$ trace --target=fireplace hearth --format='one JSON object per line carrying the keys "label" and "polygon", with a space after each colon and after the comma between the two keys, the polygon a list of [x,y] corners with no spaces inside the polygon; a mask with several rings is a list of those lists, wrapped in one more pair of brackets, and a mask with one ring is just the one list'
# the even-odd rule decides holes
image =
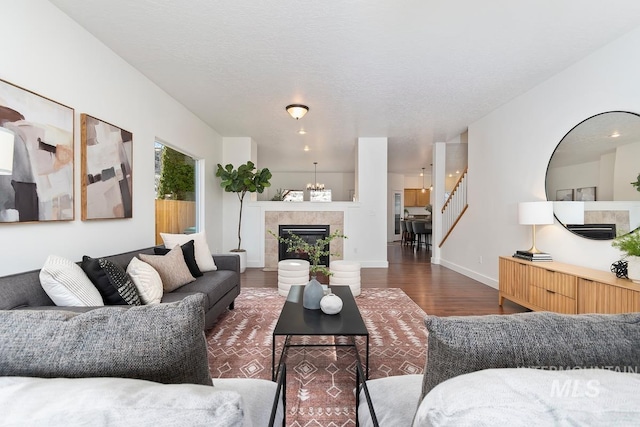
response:
{"label": "fireplace hearth", "polygon": [[[298,235],[300,237],[306,242],[312,245],[317,241],[330,235],[330,225],[279,225],[279,236],[285,238],[292,234]],[[308,255],[304,253],[292,252],[287,251],[287,244],[279,241],[278,254],[278,260],[289,259],[302,259],[309,260]],[[325,256],[320,258],[320,265],[327,267],[329,266],[329,256]]]}

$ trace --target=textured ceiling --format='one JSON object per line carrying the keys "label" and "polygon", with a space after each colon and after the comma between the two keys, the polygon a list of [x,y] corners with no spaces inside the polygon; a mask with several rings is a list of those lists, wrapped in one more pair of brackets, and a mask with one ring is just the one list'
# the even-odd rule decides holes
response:
{"label": "textured ceiling", "polygon": [[[431,143],[446,141],[465,131],[469,124],[623,34],[640,25],[640,1],[636,0],[394,0],[323,0],[235,1],[199,0],[49,0],[223,136],[251,136],[258,144],[258,165],[276,171],[310,171],[318,160],[318,171],[354,171],[355,140],[359,137],[389,137],[389,171],[414,175],[431,165]],[[297,122],[283,110],[290,102],[308,104],[310,112]],[[303,128],[307,135],[296,133]]]}

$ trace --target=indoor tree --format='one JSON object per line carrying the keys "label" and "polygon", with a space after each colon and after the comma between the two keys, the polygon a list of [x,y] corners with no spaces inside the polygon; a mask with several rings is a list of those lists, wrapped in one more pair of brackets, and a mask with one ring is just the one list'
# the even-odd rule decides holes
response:
{"label": "indoor tree", "polygon": [[241,227],[244,198],[247,192],[254,192],[263,193],[264,189],[271,185],[269,181],[272,175],[268,168],[265,168],[257,170],[253,162],[249,161],[245,164],[241,164],[236,170],[232,164],[228,164],[224,167],[220,164],[217,165],[216,177],[222,179],[220,184],[224,191],[236,193],[240,203],[239,217],[238,222],[238,246],[235,251],[239,252],[243,251],[241,248]]}

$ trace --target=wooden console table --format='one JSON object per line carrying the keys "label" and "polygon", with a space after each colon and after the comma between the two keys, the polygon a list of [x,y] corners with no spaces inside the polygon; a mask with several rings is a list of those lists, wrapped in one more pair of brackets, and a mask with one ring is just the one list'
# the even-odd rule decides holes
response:
{"label": "wooden console table", "polygon": [[501,306],[505,298],[534,311],[551,311],[569,314],[594,313],[615,313],[640,312],[640,285],[625,279],[619,279],[613,273],[556,262],[532,262],[502,255],[499,259],[499,305]]}

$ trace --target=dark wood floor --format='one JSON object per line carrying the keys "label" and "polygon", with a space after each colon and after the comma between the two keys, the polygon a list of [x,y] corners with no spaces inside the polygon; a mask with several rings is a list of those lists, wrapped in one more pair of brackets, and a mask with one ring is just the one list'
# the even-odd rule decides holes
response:
{"label": "dark wood floor", "polygon": [[[503,307],[498,306],[498,291],[490,287],[444,267],[430,264],[430,253],[424,250],[415,251],[410,247],[394,243],[388,245],[388,254],[389,268],[362,268],[361,273],[361,286],[369,288],[400,288],[428,314],[441,316],[464,315],[501,314],[524,312],[529,310],[505,300]],[[264,271],[260,268],[248,268],[242,276],[242,287],[277,287],[277,271]],[[327,278],[318,277],[322,283],[328,283]]]}

